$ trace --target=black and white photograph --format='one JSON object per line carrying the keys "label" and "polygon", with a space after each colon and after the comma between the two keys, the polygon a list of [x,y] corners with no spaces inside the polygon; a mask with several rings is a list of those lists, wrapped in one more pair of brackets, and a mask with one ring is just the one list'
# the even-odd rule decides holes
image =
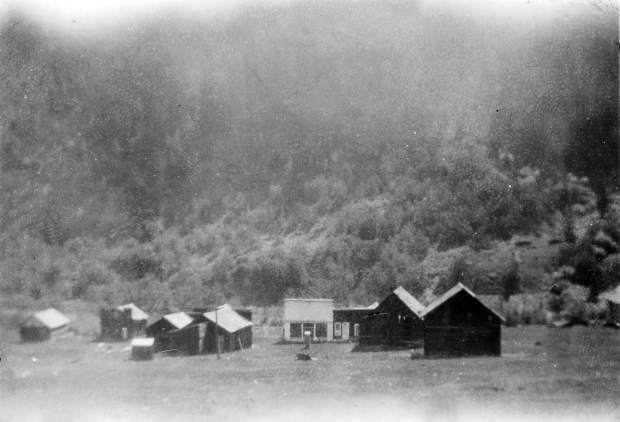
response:
{"label": "black and white photograph", "polygon": [[0,0],[0,422],[282,422],[486,422],[620,422],[620,220],[619,123],[620,4],[611,0]]}

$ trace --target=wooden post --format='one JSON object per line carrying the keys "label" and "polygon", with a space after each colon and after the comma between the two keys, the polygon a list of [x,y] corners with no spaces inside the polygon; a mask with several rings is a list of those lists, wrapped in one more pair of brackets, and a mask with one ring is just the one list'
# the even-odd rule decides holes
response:
{"label": "wooden post", "polygon": [[218,314],[217,310],[217,306],[216,304],[215,311],[215,318],[216,322],[215,333],[216,345],[217,355],[217,359],[220,359],[220,350],[219,333]]}

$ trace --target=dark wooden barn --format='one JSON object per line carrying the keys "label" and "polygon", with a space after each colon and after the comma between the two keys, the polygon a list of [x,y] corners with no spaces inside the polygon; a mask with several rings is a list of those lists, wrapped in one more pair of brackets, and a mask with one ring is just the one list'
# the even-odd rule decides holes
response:
{"label": "dark wooden barn", "polygon": [[101,324],[100,339],[103,341],[123,341],[138,337],[144,336],[147,324],[148,315],[134,304],[130,303],[116,308],[102,308],[100,311],[100,326]]}
{"label": "dark wooden barn", "polygon": [[504,319],[500,314],[488,307],[470,290],[462,284],[458,283],[427,307],[422,314],[425,323],[424,334],[424,351],[426,356],[442,356],[501,355],[501,325]]}
{"label": "dark wooden barn", "polygon": [[335,341],[356,341],[359,337],[361,320],[375,309],[378,304],[376,303],[368,307],[358,307],[335,309],[333,311],[333,322],[334,326],[333,333],[333,337]]}
{"label": "dark wooden barn", "polygon": [[393,347],[421,347],[424,337],[424,323],[421,314],[425,307],[402,287],[398,287],[389,295],[373,310],[360,320],[360,331],[359,342],[360,346],[373,345],[381,345]]}
{"label": "dark wooden barn", "polygon": [[250,348],[252,345],[252,322],[244,318],[226,304],[215,311],[207,312],[203,314],[207,320],[206,334],[204,338],[204,351],[207,353],[213,353],[217,352],[217,347],[216,338],[219,340],[220,352],[227,352]]}
{"label": "dark wooden barn", "polygon": [[28,317],[20,326],[20,337],[23,342],[42,341],[61,337],[70,334],[68,325],[69,319],[54,308],[50,308],[43,311],[37,312]]}

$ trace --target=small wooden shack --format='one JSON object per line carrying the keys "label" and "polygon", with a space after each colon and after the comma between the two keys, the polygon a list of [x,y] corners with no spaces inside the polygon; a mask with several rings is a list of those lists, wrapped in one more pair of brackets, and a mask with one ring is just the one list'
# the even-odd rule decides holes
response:
{"label": "small wooden shack", "polygon": [[154,338],[134,338],[131,344],[132,348],[132,352],[131,354],[132,360],[150,360],[153,358],[154,348]]}
{"label": "small wooden shack", "polygon": [[120,310],[117,308],[100,308],[100,334],[99,341],[122,341],[128,339],[128,328],[131,324],[131,310]]}
{"label": "small wooden shack", "polygon": [[608,305],[606,318],[608,323],[611,325],[616,325],[620,324],[620,285],[614,289],[604,292],[599,295],[600,298],[606,300]]}
{"label": "small wooden shack", "polygon": [[360,331],[359,342],[360,346],[375,345],[380,345],[392,347],[421,347],[424,337],[424,323],[421,313],[425,307],[402,287],[398,287],[390,294],[373,310],[360,320]]}
{"label": "small wooden shack", "polygon": [[130,312],[130,320],[129,324],[127,328],[128,332],[128,338],[140,337],[145,335],[147,325],[149,316],[141,309],[133,303],[118,306],[118,310],[125,312],[129,310]]}
{"label": "small wooden shack", "polygon": [[148,318],[148,315],[134,304],[130,303],[116,308],[102,308],[100,311],[100,324],[101,328],[100,335],[100,339],[104,341],[123,341],[137,337],[144,336]]}
{"label": "small wooden shack", "polygon": [[203,314],[207,320],[206,334],[204,337],[204,352],[211,353],[217,352],[217,348],[216,337],[219,342],[220,352],[227,352],[250,348],[252,345],[252,323],[240,315],[227,305],[218,307],[216,311],[207,312]]}
{"label": "small wooden shack", "polygon": [[424,351],[426,356],[442,356],[501,355],[501,325],[504,321],[503,317],[494,310],[488,307],[470,290],[462,284],[458,283],[424,309],[422,316],[425,322],[424,333]]}
{"label": "small wooden shack", "polygon": [[69,334],[69,319],[55,308],[50,308],[43,311],[37,312],[28,317],[20,326],[20,332],[21,340],[25,342],[38,341],[42,341],[61,337]]}
{"label": "small wooden shack", "polygon": [[335,341],[358,341],[360,330],[360,323],[363,317],[364,317],[373,311],[378,306],[378,302],[366,307],[356,307],[333,309],[333,321],[334,326],[333,331],[333,337]]}
{"label": "small wooden shack", "polygon": [[146,328],[146,336],[155,338],[154,345],[155,352],[166,351],[177,351],[177,341],[183,334],[174,333],[175,331],[180,330],[188,326],[194,322],[193,318],[184,312],[175,312],[177,313],[167,314]]}

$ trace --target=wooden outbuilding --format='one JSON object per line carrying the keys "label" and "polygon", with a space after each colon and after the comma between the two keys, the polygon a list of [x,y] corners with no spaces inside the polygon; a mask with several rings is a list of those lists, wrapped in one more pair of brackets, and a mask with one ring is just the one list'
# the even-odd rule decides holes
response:
{"label": "wooden outbuilding", "polygon": [[101,328],[100,339],[104,341],[123,341],[138,337],[144,336],[147,324],[148,315],[134,304],[130,303],[116,308],[102,308],[100,311],[100,322]]}
{"label": "wooden outbuilding", "polygon": [[154,338],[134,338],[131,343],[132,349],[131,356],[133,360],[149,360],[153,359],[154,347]]}
{"label": "wooden outbuilding", "polygon": [[422,315],[425,324],[424,331],[424,352],[426,356],[444,356],[501,355],[501,325],[505,320],[499,313],[487,306],[470,290],[462,284],[458,283],[424,309]]}
{"label": "wooden outbuilding", "polygon": [[69,319],[55,308],[50,308],[43,311],[37,312],[28,317],[20,326],[20,337],[23,342],[42,341],[69,335]]}
{"label": "wooden outbuilding", "polygon": [[333,337],[335,341],[358,341],[360,330],[360,323],[363,318],[374,310],[378,306],[378,302],[366,307],[355,307],[334,309],[333,312]]}
{"label": "wooden outbuilding", "polygon": [[398,287],[389,295],[373,310],[360,320],[360,331],[359,342],[360,346],[375,345],[380,345],[392,347],[421,347],[424,337],[424,324],[422,314],[424,306],[402,287]]}
{"label": "wooden outbuilding", "polygon": [[184,334],[174,333],[190,325],[194,322],[194,319],[185,312],[175,312],[177,313],[167,314],[146,328],[146,336],[155,338],[154,345],[155,352],[166,351],[176,351],[177,347],[178,339],[183,337]]}
{"label": "wooden outbuilding", "polygon": [[146,333],[146,329],[148,322],[149,315],[133,303],[123,305],[119,306],[118,309],[125,312],[128,310],[130,311],[130,322],[127,328],[128,332],[128,338],[143,337]]}
{"label": "wooden outbuilding", "polygon": [[214,353],[218,351],[216,341],[219,341],[219,346],[220,352],[227,352],[251,348],[253,339],[252,332],[252,322],[246,319],[227,305],[218,307],[216,311],[207,312],[203,314],[207,321],[206,334],[204,337],[204,351],[207,353]]}
{"label": "wooden outbuilding", "polygon": [[123,341],[128,339],[128,328],[131,324],[131,310],[126,310],[122,311],[117,308],[100,308],[100,332],[99,341]]}

